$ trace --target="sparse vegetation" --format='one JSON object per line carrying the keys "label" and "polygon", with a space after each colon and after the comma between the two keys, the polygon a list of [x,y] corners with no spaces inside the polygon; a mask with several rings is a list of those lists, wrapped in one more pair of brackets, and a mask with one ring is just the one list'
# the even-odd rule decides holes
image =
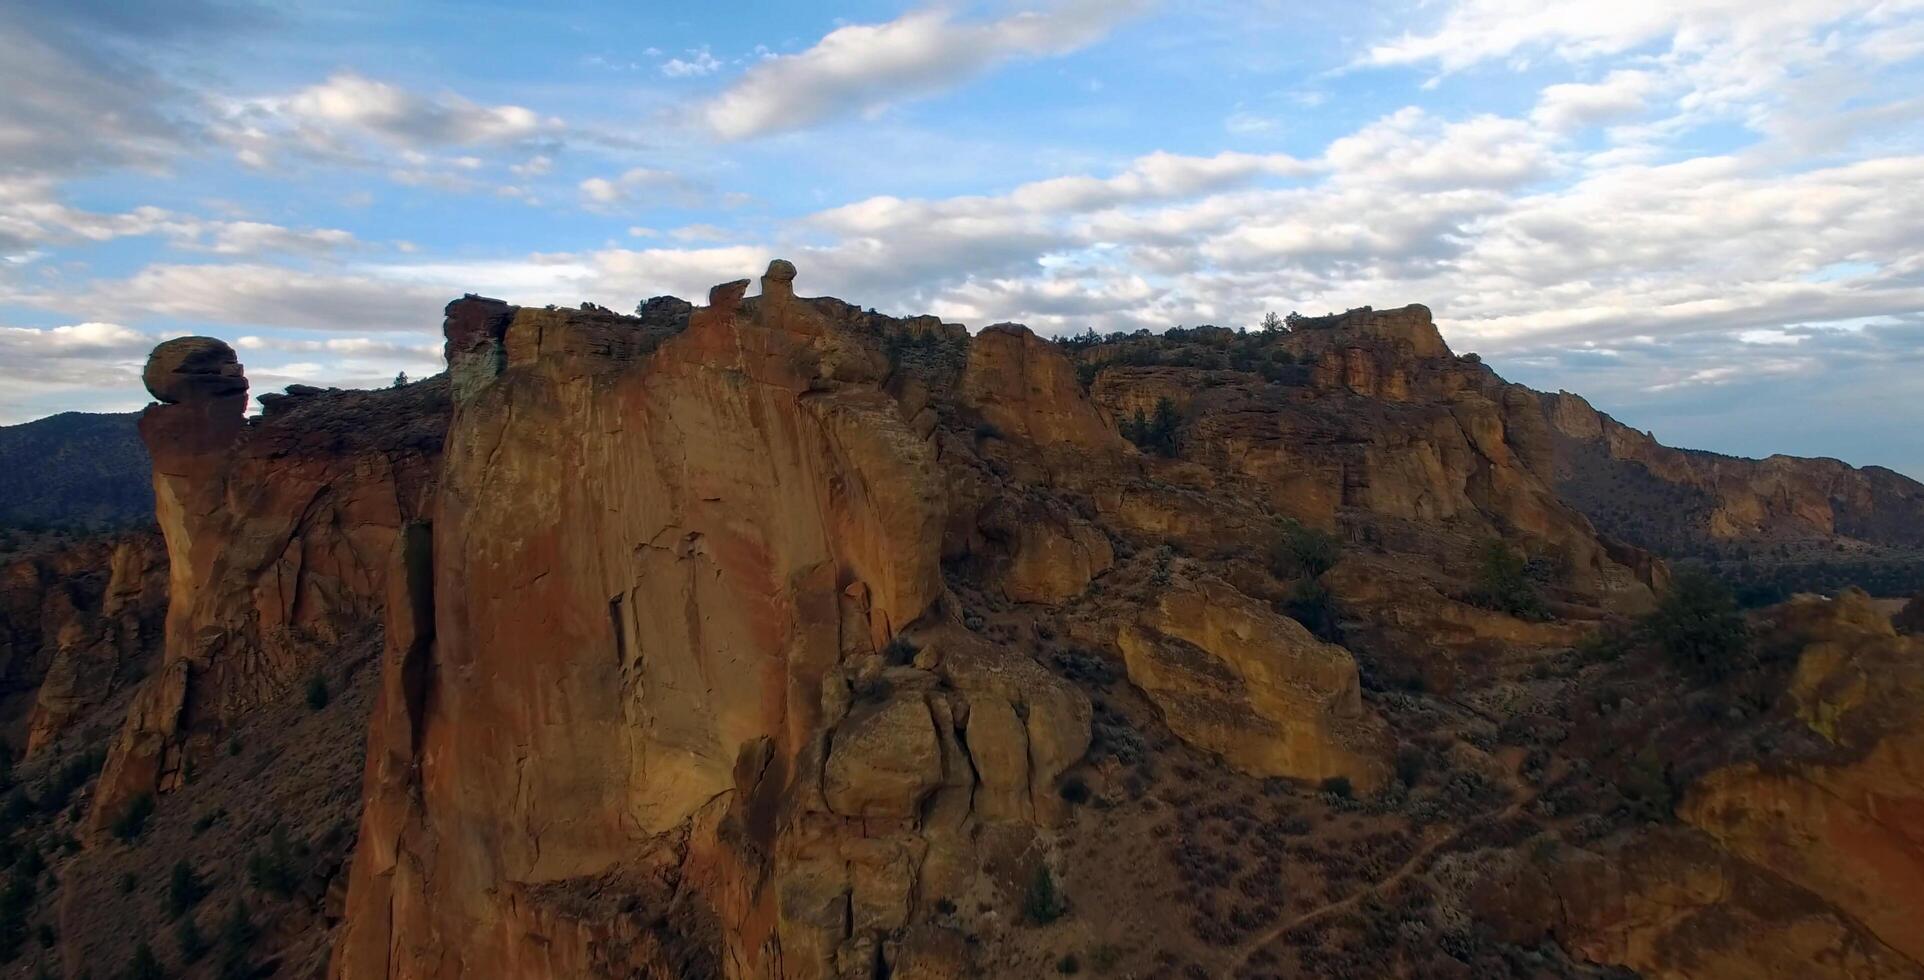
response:
{"label": "sparse vegetation", "polygon": [[1691,569],[1679,569],[1657,609],[1645,620],[1645,628],[1669,661],[1686,673],[1701,680],[1716,682],[1751,665],[1749,629],[1730,589],[1706,573]]}
{"label": "sparse vegetation", "polygon": [[294,853],[283,827],[276,825],[270,834],[268,846],[265,851],[256,851],[248,858],[248,874],[250,883],[256,888],[283,899],[292,895],[298,883],[299,876]]}
{"label": "sparse vegetation", "polygon": [[177,918],[193,909],[206,894],[207,888],[191,865],[184,858],[176,861],[170,875],[167,903],[167,910],[170,918]]}
{"label": "sparse vegetation", "polygon": [[1286,519],[1280,523],[1280,528],[1270,547],[1269,565],[1271,572],[1279,578],[1290,579],[1301,577],[1316,578],[1333,568],[1340,559],[1342,547],[1339,539],[1330,532],[1308,527],[1295,520]]}
{"label": "sparse vegetation", "polygon": [[1176,457],[1180,450],[1179,432],[1181,421],[1180,414],[1171,398],[1158,398],[1152,417],[1148,417],[1139,409],[1130,417],[1119,422],[1122,435],[1137,447],[1164,457]]}
{"label": "sparse vegetation", "polygon": [[132,957],[121,975],[125,980],[164,980],[165,972],[152,948],[145,942],[140,942],[136,947]]}
{"label": "sparse vegetation", "polygon": [[308,679],[306,690],[306,702],[310,710],[315,711],[323,710],[328,704],[331,698],[329,687],[324,673],[317,669]]}
{"label": "sparse vegetation", "polygon": [[1062,917],[1067,910],[1052,872],[1045,864],[1039,864],[1026,891],[1023,907],[1023,919],[1035,925],[1046,925]]}
{"label": "sparse vegetation", "polygon": [[1551,615],[1538,584],[1530,573],[1530,566],[1525,556],[1499,539],[1486,542],[1476,573],[1475,583],[1469,600],[1476,605],[1523,619],[1535,621],[1548,620]]}

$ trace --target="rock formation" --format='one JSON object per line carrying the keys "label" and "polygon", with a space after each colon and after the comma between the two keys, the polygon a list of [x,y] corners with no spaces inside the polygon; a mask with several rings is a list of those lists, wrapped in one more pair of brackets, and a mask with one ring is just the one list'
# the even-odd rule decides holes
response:
{"label": "rock formation", "polygon": [[[901,948],[891,937],[927,916],[932,877],[965,888],[978,827],[1006,820],[1049,822],[1060,808],[1052,783],[1088,744],[1088,703],[1049,674],[943,625],[940,490],[933,444],[882,386],[890,367],[880,348],[793,295],[794,267],[774,262],[751,301],[744,281],[718,286],[678,333],[596,313],[508,309],[473,298],[449,307],[447,333],[457,397],[432,533],[432,600],[411,593],[390,631],[388,682],[370,746],[369,804],[334,972],[355,977],[545,976],[707,969],[745,976],[828,977],[925,953]],[[681,897],[640,937],[605,933],[620,903],[651,900],[637,883],[667,875]],[[889,665],[883,654],[905,644],[921,648],[916,665]]]}
{"label": "rock formation", "polygon": [[[230,348],[206,337],[168,341],[149,362],[144,418],[166,555],[134,545],[5,569],[0,637],[13,690],[38,689],[25,786],[65,785],[89,806],[85,849],[53,855],[55,899],[0,920],[0,952],[55,901],[63,972],[120,970],[119,935],[154,941],[153,898],[119,877],[233,833],[253,867],[217,875],[218,907],[273,916],[250,966],[346,980],[507,977],[941,978],[1064,975],[1205,976],[1920,977],[1924,877],[1921,648],[1861,595],[1800,599],[1754,617],[1747,669],[1714,683],[1673,664],[1639,621],[1671,584],[1662,559],[1598,531],[1570,480],[1608,444],[1668,485],[1719,496],[1730,527],[1819,526],[1871,537],[1913,505],[1906,486],[1852,470],[1805,494],[1826,464],[1784,463],[1774,489],[1754,469],[1639,448],[1586,406],[1505,383],[1475,358],[1453,355],[1424,307],[1353,311],[1258,335],[1208,328],[1052,343],[1015,324],[967,329],[795,294],[796,267],[778,259],[760,280],[717,285],[703,307],[660,296],[626,317],[596,306],[532,309],[471,295],[446,307],[446,375],[379,393],[292,388],[245,419],[246,380]],[[90,790],[65,775],[93,718],[124,703],[130,646],[166,594],[164,641]],[[59,841],[79,812],[56,795],[28,830],[0,824],[0,845]],[[292,832],[307,863],[270,888],[258,840]],[[356,800],[340,732],[368,716],[356,832],[339,823]],[[330,734],[300,773],[282,772],[280,730]],[[256,786],[284,795],[250,813],[231,794]],[[162,935],[168,967],[205,971]],[[127,816],[154,802],[154,844]]]}
{"label": "rock formation", "polygon": [[169,597],[162,658],[136,699],[108,757],[90,819],[93,832],[109,826],[138,797],[175,790],[190,759],[217,743],[227,723],[307,676],[357,625],[379,619],[386,555],[402,524],[420,514],[433,491],[445,414],[445,382],[435,381],[388,393],[325,392],[310,388],[262,399],[267,409],[261,419],[245,419],[247,381],[231,348],[212,338],[184,337],[157,346],[143,377],[157,401],[141,417],[141,432],[153,461],[157,520],[166,542]]}
{"label": "rock formation", "polygon": [[1315,638],[1302,626],[1235,591],[1225,583],[1206,580],[1173,582],[1135,622],[1125,623],[1118,638],[1130,680],[1158,704],[1169,727],[1186,740],[1220,754],[1229,764],[1255,776],[1287,776],[1316,782],[1339,777],[1369,792],[1387,782],[1389,743],[1381,721],[1362,707],[1356,663],[1344,649]]}
{"label": "rock formation", "polygon": [[34,755],[64,729],[72,719],[132,684],[152,650],[158,647],[167,601],[166,557],[159,536],[149,533],[133,533],[110,538],[89,539],[54,551],[22,556],[0,565],[0,673],[8,689],[33,692],[22,745],[24,755]]}

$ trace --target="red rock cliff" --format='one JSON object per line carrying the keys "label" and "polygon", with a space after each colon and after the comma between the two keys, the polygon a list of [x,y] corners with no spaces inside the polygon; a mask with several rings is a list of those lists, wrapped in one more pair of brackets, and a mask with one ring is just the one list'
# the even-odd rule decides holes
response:
{"label": "red rock cliff", "polygon": [[309,388],[267,398],[264,417],[245,419],[247,382],[231,348],[217,340],[189,336],[156,347],[144,377],[158,403],[148,407],[139,425],[153,461],[157,520],[166,543],[169,591],[162,659],[136,698],[108,757],[89,822],[95,832],[109,825],[135,797],[177,789],[186,761],[216,743],[228,721],[297,682],[338,647],[346,632],[379,619],[387,554],[402,524],[420,514],[432,496],[445,417],[445,383],[437,380],[387,392],[325,392]]}

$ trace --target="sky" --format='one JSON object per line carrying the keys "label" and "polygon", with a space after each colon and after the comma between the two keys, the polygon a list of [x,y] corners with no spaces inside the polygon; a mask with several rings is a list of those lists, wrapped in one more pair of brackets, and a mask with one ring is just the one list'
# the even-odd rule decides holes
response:
{"label": "sky", "polygon": [[294,383],[370,386],[438,371],[440,308],[467,291],[530,305],[596,303],[623,311],[664,292],[700,301],[711,284],[756,275],[777,255],[799,265],[798,289],[901,315],[932,313],[973,327],[1014,320],[1045,334],[1259,323],[1264,313],[1428,304],[1456,352],[1475,351],[1510,380],[1573,392],[1670,444],[1748,455],[1818,455],[1924,473],[1924,0],[1347,0],[1343,3],[1050,0],[941,4],[444,3],[360,0],[252,5],[241,0],[0,0],[0,425],[68,410],[123,411],[147,403],[138,370],[158,339],[195,332],[234,343],[258,395]]}

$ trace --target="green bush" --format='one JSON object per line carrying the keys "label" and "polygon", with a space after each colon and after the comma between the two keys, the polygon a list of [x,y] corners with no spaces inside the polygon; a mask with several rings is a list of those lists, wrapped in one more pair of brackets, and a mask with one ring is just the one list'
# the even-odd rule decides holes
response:
{"label": "green bush", "polygon": [[222,946],[218,975],[223,980],[239,980],[252,977],[254,972],[249,957],[258,932],[245,902],[237,899],[223,925],[221,938]]}
{"label": "green bush", "polygon": [[325,708],[330,701],[330,691],[324,673],[318,670],[309,677],[306,690],[306,702],[311,711],[319,711]]}
{"label": "green bush", "polygon": [[1297,621],[1313,634],[1327,642],[1338,642],[1340,637],[1339,610],[1332,592],[1319,579],[1304,579],[1295,586],[1290,595],[1281,605],[1282,612]]}
{"label": "green bush", "polygon": [[1302,577],[1316,578],[1333,568],[1341,556],[1341,541],[1332,533],[1304,526],[1300,522],[1285,519],[1271,544],[1270,551],[1270,569],[1278,578],[1291,579]]}
{"label": "green bush", "polygon": [[1139,408],[1131,418],[1121,420],[1120,427],[1123,436],[1138,447],[1164,457],[1176,457],[1179,453],[1179,439],[1180,415],[1173,401],[1166,397],[1159,399],[1155,406],[1153,418],[1147,418]]}
{"label": "green bush", "polygon": [[167,902],[167,908],[170,918],[177,918],[192,909],[206,894],[207,888],[189,863],[184,859],[179,859],[173,867],[170,878]]}
{"label": "green bush", "polygon": [[193,964],[202,959],[209,950],[209,943],[200,931],[195,919],[190,915],[181,919],[175,928],[175,937],[181,960],[185,964]]}
{"label": "green bush", "polygon": [[294,856],[283,828],[277,825],[271,833],[268,848],[265,852],[257,851],[250,855],[248,862],[249,879],[253,886],[281,898],[286,898],[292,895],[298,883],[299,875]]}
{"label": "green bush", "polygon": [[1529,574],[1529,564],[1525,556],[1498,539],[1487,544],[1477,570],[1476,583],[1470,597],[1472,604],[1527,620],[1540,621],[1550,619],[1551,615],[1537,584]]}
{"label": "green bush", "polygon": [[1730,589],[1708,573],[1686,567],[1678,571],[1657,609],[1644,621],[1645,629],[1666,657],[1681,670],[1701,680],[1718,681],[1739,672],[1752,664],[1749,628]]}
{"label": "green bush", "polygon": [[1053,876],[1046,864],[1039,864],[1028,888],[1023,905],[1023,915],[1026,920],[1035,925],[1044,925],[1054,922],[1065,914],[1066,908]]}
{"label": "green bush", "polygon": [[1395,770],[1398,778],[1408,787],[1416,786],[1427,766],[1427,759],[1422,750],[1412,745],[1405,745],[1398,749],[1395,756]]}
{"label": "green bush", "polygon": [[165,973],[158,959],[150,946],[144,941],[137,945],[134,953],[122,975],[127,980],[164,980]]}

